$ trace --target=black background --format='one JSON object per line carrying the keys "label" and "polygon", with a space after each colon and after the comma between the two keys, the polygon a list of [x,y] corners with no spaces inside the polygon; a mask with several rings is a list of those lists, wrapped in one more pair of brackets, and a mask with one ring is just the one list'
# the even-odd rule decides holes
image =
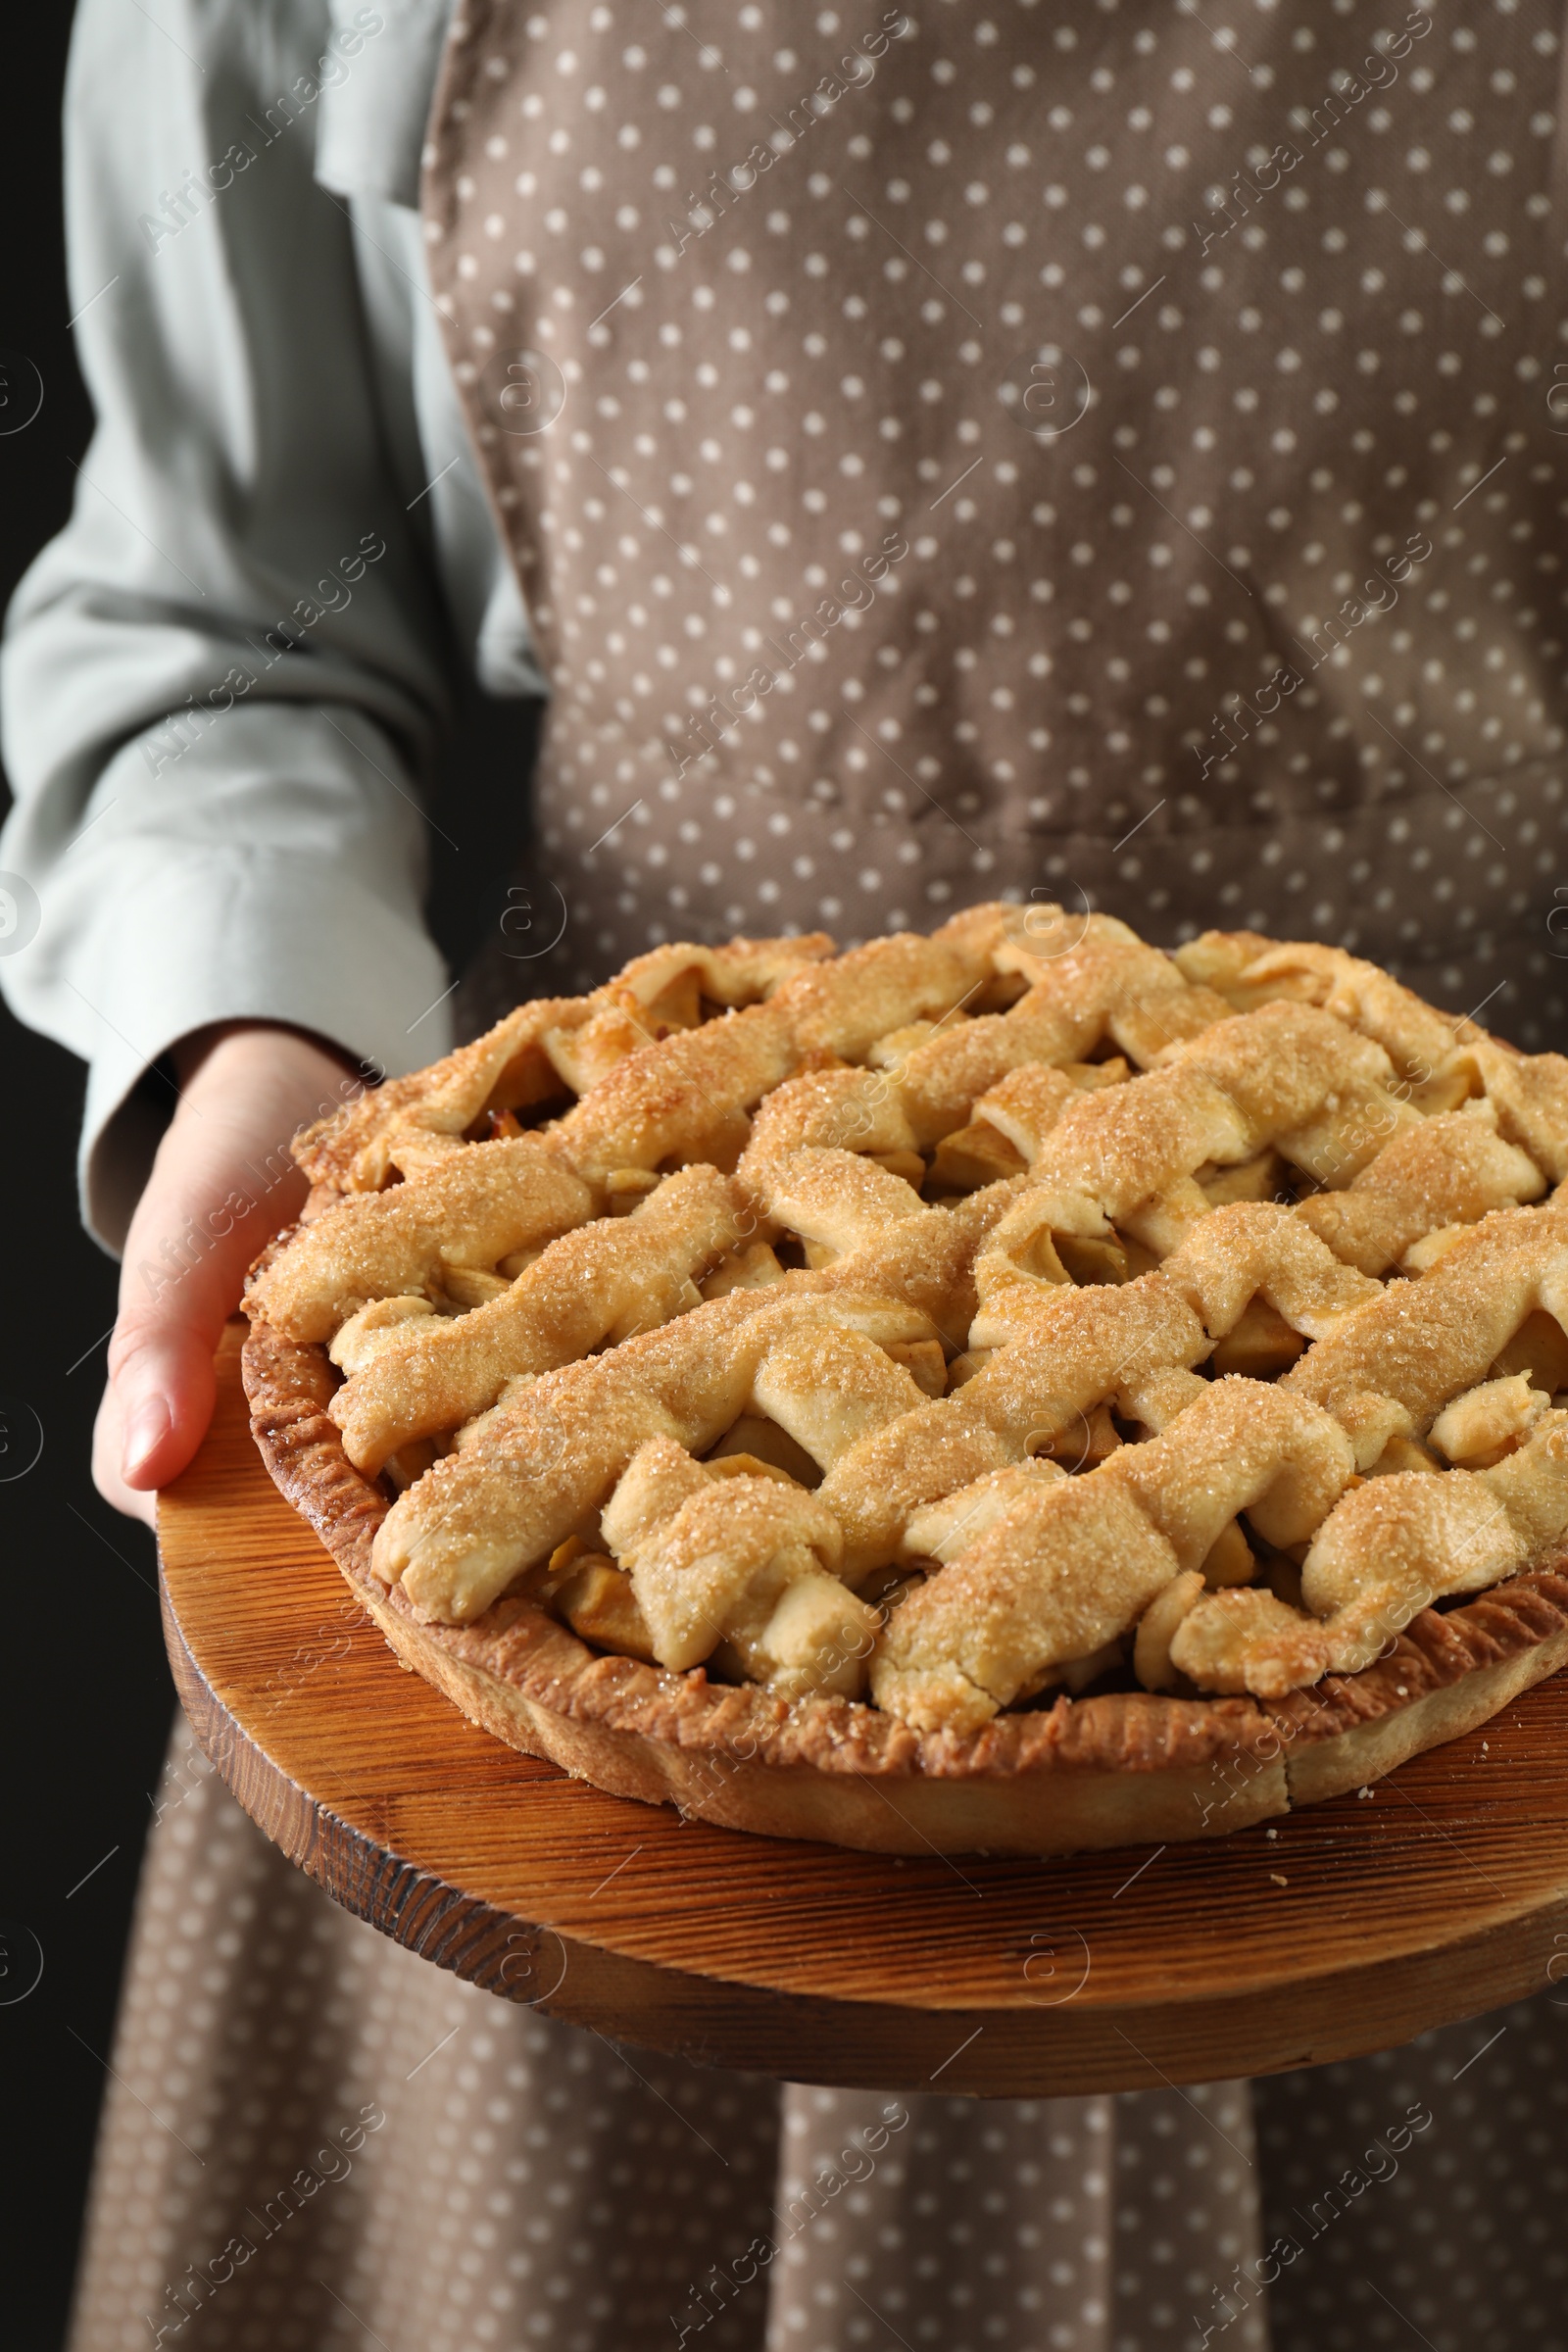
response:
{"label": "black background", "polygon": [[[135,1880],[174,1702],[160,1632],[153,1539],[98,1500],[88,1473],[91,1425],[114,1308],[117,1269],[79,1228],[74,1161],[83,1084],[80,1064],[0,1009],[0,1174],[5,1241],[0,1332],[0,1394],[7,1405],[0,1468],[0,1557],[4,1563],[3,1751],[5,1795],[0,1905],[6,1936],[0,1982],[0,2057],[8,2130],[0,2332],[12,2352],[52,2352],[62,2334]],[[0,587],[7,598],[35,550],[66,518],[91,417],[74,366],[64,278],[58,125],[69,10],[33,15],[24,71],[12,55],[0,208],[10,226],[0,297],[0,350],[27,357],[43,376],[43,408],[26,429],[0,437]],[[18,1477],[34,1446],[34,1424],[42,1423],[42,1457]]]}

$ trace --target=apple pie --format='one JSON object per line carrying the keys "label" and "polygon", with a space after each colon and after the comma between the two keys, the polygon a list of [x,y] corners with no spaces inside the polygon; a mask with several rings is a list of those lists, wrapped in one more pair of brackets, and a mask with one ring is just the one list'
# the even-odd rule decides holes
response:
{"label": "apple pie", "polygon": [[1111,917],[1002,903],[840,954],[825,936],[658,947],[588,997],[528,1003],[432,1068],[382,1085],[295,1142],[312,1188],[303,1221],[252,1269],[245,1375],[256,1439],[273,1479],[319,1534],[399,1654],[494,1735],[611,1790],[749,1830],[898,1851],[1051,1851],[1218,1834],[1358,1786],[1479,1723],[1568,1657],[1568,1059],[1522,1054],[1341,949],[1212,931],[1166,955]]}

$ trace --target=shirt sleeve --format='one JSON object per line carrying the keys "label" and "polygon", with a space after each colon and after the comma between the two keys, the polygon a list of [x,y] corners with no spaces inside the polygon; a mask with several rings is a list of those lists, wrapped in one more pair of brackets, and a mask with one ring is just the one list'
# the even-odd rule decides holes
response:
{"label": "shirt sleeve", "polygon": [[25,575],[12,607],[3,668],[4,753],[17,800],[0,841],[0,984],[17,1014],[88,1061],[80,1165],[84,1216],[101,1242],[119,1246],[163,1122],[146,1075],[179,1037],[213,1020],[266,1017],[312,1028],[395,1075],[447,1051],[446,971],[423,922],[426,776],[450,699],[450,641],[430,565],[388,463],[346,208],[313,175],[320,101],[378,41],[396,41],[396,0],[348,12],[307,0],[258,10],[249,0],[165,0],[157,19],[119,0],[82,0],[66,91],[69,261],[79,356],[97,416],[69,524]]}

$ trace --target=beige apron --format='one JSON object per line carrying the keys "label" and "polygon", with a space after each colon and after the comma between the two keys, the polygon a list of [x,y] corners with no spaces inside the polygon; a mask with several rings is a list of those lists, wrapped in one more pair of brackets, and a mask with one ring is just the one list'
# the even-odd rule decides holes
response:
{"label": "beige apron", "polygon": [[1107,907],[1164,941],[1212,921],[1341,940],[1532,1044],[1564,1009],[1549,918],[1563,842],[1562,446],[1551,402],[1564,216],[1554,188],[1555,10],[1544,5],[1250,10],[1233,37],[1206,11],[927,1],[917,13],[778,5],[722,12],[472,0],[454,28],[432,123],[424,191],[431,278],[499,522],[525,589],[554,694],[536,781],[537,879],[564,932],[549,971],[581,986],[659,938],[821,926],[851,941],[1005,891]]}
{"label": "beige apron", "polygon": [[[1560,1042],[1563,646],[1558,413],[1557,13],[1544,6],[1256,7],[1243,17],[1136,4],[710,9],[541,0],[470,8],[454,31],[432,123],[425,211],[455,368],[555,691],[536,786],[535,860],[473,1002],[590,982],[659,938],[824,926],[847,942],[1002,893],[1105,906],[1166,941],[1212,921],[1343,939],[1528,1045]],[[1441,2352],[1554,2352],[1561,2341],[1566,2008],[1553,1995],[1352,2067],[1137,2098],[971,2104],[787,2087],[611,2047],[460,1985],[334,1909],[246,1823],[180,1734],[142,1888],[73,2348],[385,2345],[391,2351],[733,2352],[1175,2352],[1218,2339],[1234,2351],[1323,2352],[1422,2339]]]}

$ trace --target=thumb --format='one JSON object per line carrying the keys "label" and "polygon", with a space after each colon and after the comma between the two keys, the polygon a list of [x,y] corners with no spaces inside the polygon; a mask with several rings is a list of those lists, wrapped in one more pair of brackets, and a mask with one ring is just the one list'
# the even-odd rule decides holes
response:
{"label": "thumb", "polygon": [[186,1468],[205,1433],[216,1398],[215,1353],[225,1320],[238,1303],[247,1267],[270,1237],[294,1221],[304,1204],[307,1186],[288,1150],[288,1139],[303,1122],[336,1106],[348,1083],[342,1058],[293,1033],[259,1024],[217,1039],[185,1086],[126,1235],[117,1324],[108,1354],[109,1382],[95,1439],[95,1477],[107,1500],[141,1517],[152,1515],[148,1494]]}
{"label": "thumb", "polygon": [[[264,1219],[248,1204],[220,1237],[197,1224],[198,1241],[189,1239],[193,1223],[176,1197],[165,1229],[184,1227],[185,1259],[177,1244],[156,1256],[132,1253],[138,1237],[133,1229],[127,1249],[120,1316],[109,1352],[108,1367],[118,1422],[120,1479],[135,1492],[165,1485],[186,1466],[209,1423],[216,1398],[214,1356],[225,1319],[237,1302],[246,1267],[276,1223],[275,1215]],[[161,1188],[151,1188],[146,1205],[155,1217],[162,1206]]]}

